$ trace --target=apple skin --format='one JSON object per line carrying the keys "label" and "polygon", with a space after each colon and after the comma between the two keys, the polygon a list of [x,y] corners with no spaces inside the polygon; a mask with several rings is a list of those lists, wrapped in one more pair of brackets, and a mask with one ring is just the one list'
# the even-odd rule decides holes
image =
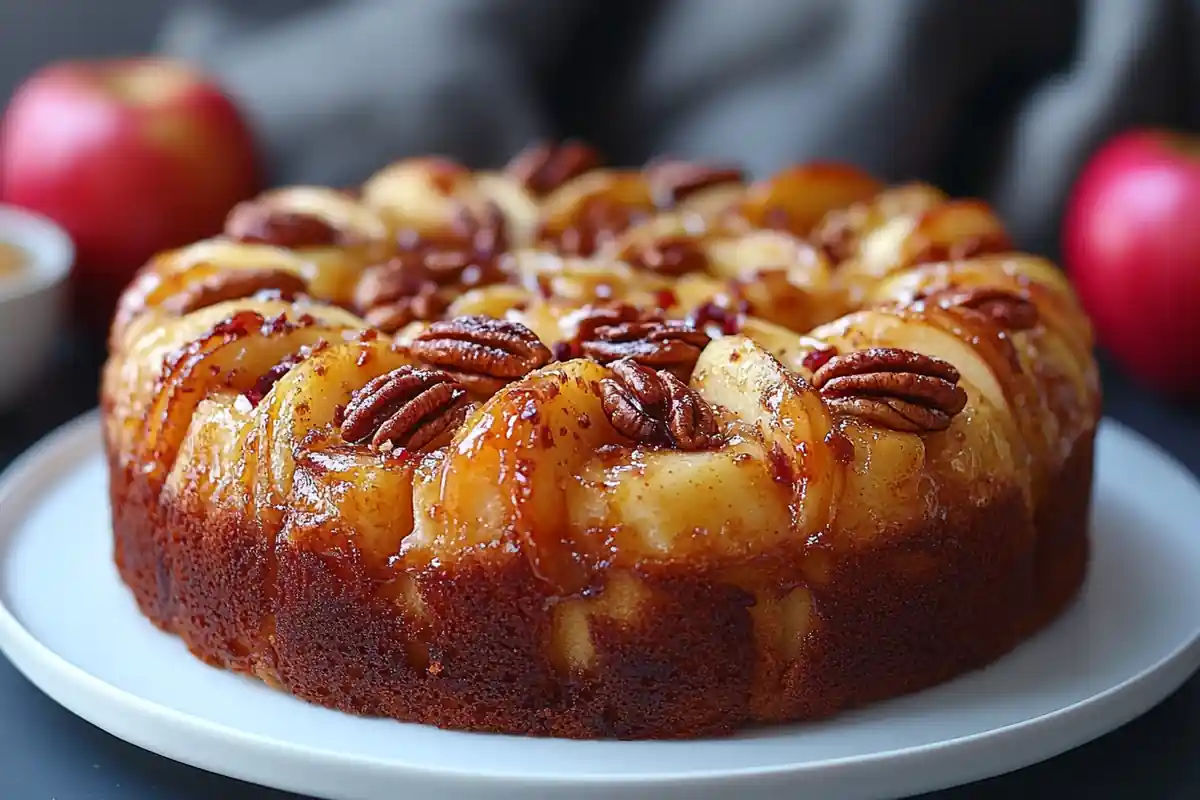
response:
{"label": "apple skin", "polygon": [[1083,304],[1095,324],[1098,341],[1122,368],[1151,388],[1176,397],[1200,398],[1200,140],[1165,131],[1135,130],[1117,136],[1095,153],[1077,180],[1067,206],[1062,241],[1065,264]]}
{"label": "apple skin", "polygon": [[0,200],[43,213],[64,227],[77,245],[76,288],[86,294],[101,292],[93,301],[104,304],[152,254],[219,233],[229,208],[261,190],[261,179],[254,139],[233,102],[209,78],[173,60],[142,58],[54,64],[35,73],[17,90],[0,123]]}

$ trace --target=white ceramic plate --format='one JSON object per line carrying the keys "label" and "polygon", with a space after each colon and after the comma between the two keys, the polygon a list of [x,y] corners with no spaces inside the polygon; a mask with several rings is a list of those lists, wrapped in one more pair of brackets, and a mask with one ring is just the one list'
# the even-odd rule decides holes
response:
{"label": "white ceramic plate", "polygon": [[486,798],[775,797],[882,798],[933,790],[1016,769],[1086,742],[1146,711],[1178,687],[1200,663],[1200,487],[1187,472],[1138,436],[1108,421],[1100,437],[1092,571],[1081,600],[1056,624],[990,668],[925,692],[814,724],[767,728],[731,738],[686,742],[570,741],[459,733],[386,720],[358,718],[308,705],[258,683],[205,666],[140,616],[111,563],[106,484],[97,419],[91,414],[53,435],[12,467],[0,483],[0,647],[33,682],[68,709],[125,740],[182,762],[261,784],[341,800],[390,800],[395,797]]}

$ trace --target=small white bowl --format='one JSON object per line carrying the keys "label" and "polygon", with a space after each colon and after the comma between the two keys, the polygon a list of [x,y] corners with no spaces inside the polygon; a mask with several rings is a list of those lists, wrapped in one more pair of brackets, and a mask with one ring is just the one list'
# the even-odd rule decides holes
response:
{"label": "small white bowl", "polygon": [[66,280],[73,262],[75,249],[70,237],[55,223],[39,215],[12,206],[0,205],[0,242],[9,243],[24,250],[29,260],[15,275],[0,276],[0,408],[6,407],[29,390],[52,361],[54,351],[63,333]]}

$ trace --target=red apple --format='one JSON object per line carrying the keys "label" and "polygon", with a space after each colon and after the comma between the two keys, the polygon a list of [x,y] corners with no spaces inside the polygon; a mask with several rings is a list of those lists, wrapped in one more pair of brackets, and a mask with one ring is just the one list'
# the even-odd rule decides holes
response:
{"label": "red apple", "polygon": [[1064,225],[1063,252],[1066,265],[1084,305],[1094,321],[1099,342],[1124,369],[1153,388],[1176,395],[1200,396],[1200,140],[1172,132],[1141,130],[1121,134],[1100,149],[1087,164],[1071,193]]}
{"label": "red apple", "polygon": [[57,63],[34,74],[17,91],[5,113],[0,131],[0,199],[37,211],[57,221],[72,235],[78,248],[77,277],[80,289],[100,292],[104,304],[153,253],[217,233],[229,208],[260,190],[260,178],[253,138],[232,101],[207,77],[173,60],[142,59]]}

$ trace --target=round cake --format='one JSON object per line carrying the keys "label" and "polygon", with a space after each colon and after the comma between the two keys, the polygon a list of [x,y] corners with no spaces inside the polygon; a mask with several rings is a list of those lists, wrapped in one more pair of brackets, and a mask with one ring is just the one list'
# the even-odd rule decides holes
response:
{"label": "round cake", "polygon": [[918,183],[887,187],[853,167],[809,163],[754,182],[729,166],[662,159],[639,170],[604,168],[591,148],[572,142],[531,146],[501,171],[477,172],[440,157],[395,162],[355,189],[292,187],[273,190],[232,210],[222,236],[154,257],[124,293],[112,329],[101,394],[117,567],[144,614],[210,664],[251,675],[314,704],[457,729],[568,737],[669,738],[720,735],[751,725],[813,719],[936,684],[994,661],[1053,619],[1075,598],[1086,572],[1093,440],[1101,406],[1090,328],[1061,272],[1041,258],[1017,252],[989,206]]}

